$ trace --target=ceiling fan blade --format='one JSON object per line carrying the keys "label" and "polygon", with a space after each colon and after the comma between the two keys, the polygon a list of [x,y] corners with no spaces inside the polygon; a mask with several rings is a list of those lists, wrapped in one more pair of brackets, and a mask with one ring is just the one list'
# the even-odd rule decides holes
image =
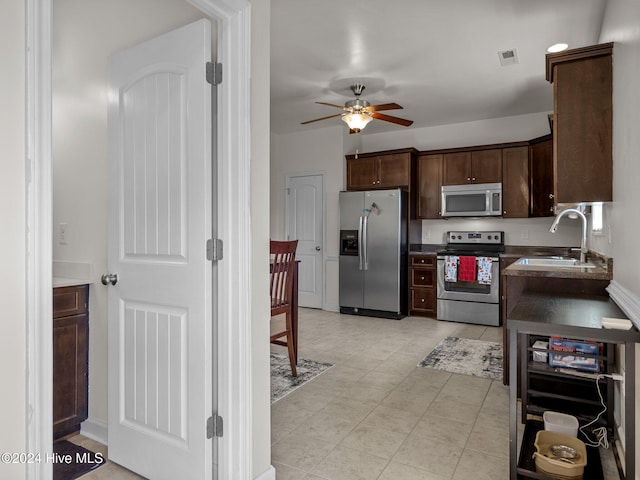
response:
{"label": "ceiling fan blade", "polygon": [[317,104],[333,107],[343,109],[341,110],[346,110],[348,109],[343,106],[333,104],[324,102],[314,102]]}
{"label": "ceiling fan blade", "polygon": [[409,126],[413,124],[413,121],[408,120],[396,117],[378,113],[374,112],[370,115],[375,119],[377,119],[393,123],[404,126]]}
{"label": "ceiling fan blade", "polygon": [[396,103],[386,103],[388,104],[371,105],[365,108],[368,109],[366,110],[373,111],[394,110],[395,109],[402,109],[404,108]]}
{"label": "ceiling fan blade", "polygon": [[337,114],[336,114],[328,116],[315,119],[303,122],[300,123],[303,125],[319,121],[331,118],[338,117],[342,115],[341,113]]}

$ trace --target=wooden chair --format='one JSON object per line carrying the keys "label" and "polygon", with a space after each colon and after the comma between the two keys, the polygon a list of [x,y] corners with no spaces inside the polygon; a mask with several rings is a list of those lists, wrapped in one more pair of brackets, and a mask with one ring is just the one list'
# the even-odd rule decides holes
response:
{"label": "wooden chair", "polygon": [[[272,241],[270,243],[270,252],[272,256],[270,288],[271,298],[271,318],[285,313],[285,325],[274,332],[272,327],[270,343],[287,347],[293,377],[297,376],[293,337],[292,332],[292,311],[291,304],[293,293],[293,277],[295,262],[295,254],[298,241]],[[286,336],[286,341],[281,339]]]}

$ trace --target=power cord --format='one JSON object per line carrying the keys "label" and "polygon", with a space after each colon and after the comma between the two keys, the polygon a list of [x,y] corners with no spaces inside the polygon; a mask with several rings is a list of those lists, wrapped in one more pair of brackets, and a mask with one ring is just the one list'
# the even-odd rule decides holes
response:
{"label": "power cord", "polygon": [[596,428],[591,431],[596,438],[594,442],[589,436],[584,429],[596,423],[607,410],[607,407],[604,401],[600,388],[599,380],[602,378],[610,378],[621,381],[623,380],[623,376],[619,374],[599,374],[595,375],[595,382],[600,402],[603,408],[593,420],[579,428],[580,431],[589,442],[584,444],[591,447],[599,447],[601,446],[606,449],[610,448],[607,436],[607,430],[604,426]]}

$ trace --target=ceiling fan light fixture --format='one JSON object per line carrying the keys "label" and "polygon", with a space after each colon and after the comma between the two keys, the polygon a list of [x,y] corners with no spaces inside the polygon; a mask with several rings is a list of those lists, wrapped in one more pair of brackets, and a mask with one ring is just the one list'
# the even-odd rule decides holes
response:
{"label": "ceiling fan light fixture", "polygon": [[567,49],[568,49],[568,44],[564,43],[556,43],[556,44],[549,46],[546,51],[549,53],[555,53],[563,51]]}
{"label": "ceiling fan light fixture", "polygon": [[371,116],[365,113],[345,113],[341,118],[349,127],[352,130],[358,132],[365,128],[368,123],[372,120]]}

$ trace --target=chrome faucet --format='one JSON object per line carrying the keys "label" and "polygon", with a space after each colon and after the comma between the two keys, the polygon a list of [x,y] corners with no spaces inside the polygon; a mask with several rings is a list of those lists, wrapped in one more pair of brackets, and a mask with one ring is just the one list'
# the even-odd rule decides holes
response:
{"label": "chrome faucet", "polygon": [[577,209],[573,208],[569,208],[564,210],[559,214],[555,218],[549,230],[551,233],[555,233],[557,229],[559,221],[564,215],[569,214],[571,218],[572,214],[581,218],[582,222],[582,235],[580,249],[580,262],[585,264],[586,260],[586,254],[588,250],[586,245],[587,243],[587,219],[583,212]]}

